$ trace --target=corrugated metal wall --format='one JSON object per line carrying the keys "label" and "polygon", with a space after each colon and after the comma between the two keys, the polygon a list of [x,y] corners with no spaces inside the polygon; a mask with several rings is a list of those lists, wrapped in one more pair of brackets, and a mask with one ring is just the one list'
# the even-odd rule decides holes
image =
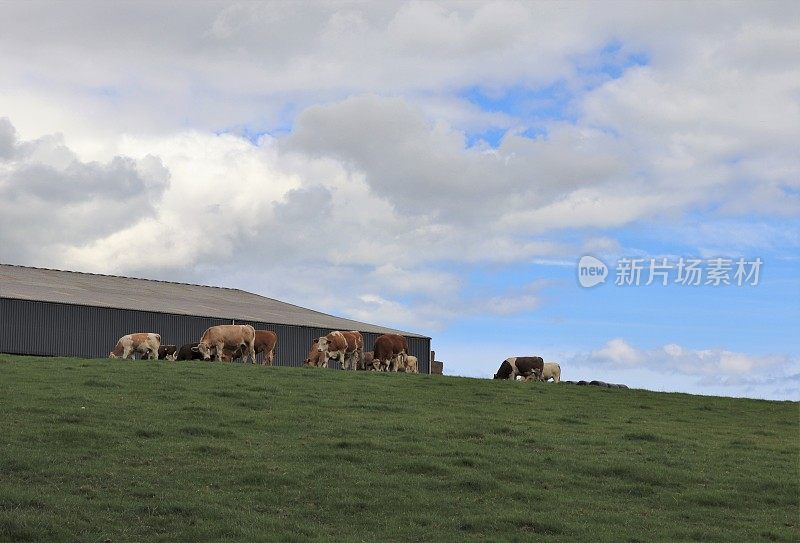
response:
{"label": "corrugated metal wall", "polygon": [[[162,343],[180,345],[198,341],[206,328],[219,324],[229,324],[235,321],[225,319],[127,310],[0,298],[0,352],[19,354],[50,356],[105,357],[123,334],[137,332],[155,332],[162,335]],[[301,366],[314,339],[331,331],[319,328],[236,320],[236,324],[251,324],[257,329],[272,330],[279,336],[274,363],[285,366]],[[410,353],[418,358],[420,373],[429,373],[430,338],[408,337]],[[365,350],[372,350],[378,333],[364,333]],[[335,361],[332,366],[339,367]]]}

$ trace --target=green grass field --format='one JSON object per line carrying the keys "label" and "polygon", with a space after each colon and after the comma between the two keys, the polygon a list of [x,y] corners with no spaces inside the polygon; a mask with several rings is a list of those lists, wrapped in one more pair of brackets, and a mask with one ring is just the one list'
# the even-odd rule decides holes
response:
{"label": "green grass field", "polygon": [[0,541],[94,542],[309,541],[611,541],[615,542],[690,541],[797,541],[800,494],[800,409],[797,403],[733,399],[537,383],[523,383],[421,375],[356,373],[310,368],[272,368],[197,362],[160,362],[1,356],[0,364]]}

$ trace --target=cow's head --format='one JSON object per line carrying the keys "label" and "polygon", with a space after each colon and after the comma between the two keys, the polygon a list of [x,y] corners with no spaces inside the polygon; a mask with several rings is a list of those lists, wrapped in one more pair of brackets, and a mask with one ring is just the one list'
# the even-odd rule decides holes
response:
{"label": "cow's head", "polygon": [[328,350],[328,340],[327,336],[323,336],[315,340],[315,342],[317,346],[317,350],[320,352],[327,352]]}
{"label": "cow's head", "polygon": [[195,347],[192,347],[192,351],[200,353],[203,357],[204,360],[210,360],[212,356],[212,349],[207,343],[201,342]]}
{"label": "cow's head", "polygon": [[114,358],[114,359],[118,358],[116,354],[112,351],[113,352],[110,352],[108,357],[110,358]]}

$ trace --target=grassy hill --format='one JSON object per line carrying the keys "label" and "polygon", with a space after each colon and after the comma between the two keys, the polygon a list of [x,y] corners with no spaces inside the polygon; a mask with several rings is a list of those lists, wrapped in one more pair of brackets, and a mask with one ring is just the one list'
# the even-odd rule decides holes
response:
{"label": "grassy hill", "polygon": [[800,415],[799,404],[548,384],[531,384],[421,375],[349,373],[311,368],[270,368],[212,363],[31,358],[1,355],[0,372],[0,541],[193,541],[453,541],[721,541],[798,541]]}

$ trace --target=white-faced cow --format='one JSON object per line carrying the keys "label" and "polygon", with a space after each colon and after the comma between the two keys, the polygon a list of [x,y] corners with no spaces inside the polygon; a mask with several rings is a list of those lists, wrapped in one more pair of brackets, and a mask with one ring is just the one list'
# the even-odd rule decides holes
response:
{"label": "white-faced cow", "polygon": [[341,369],[347,370],[349,369],[356,370],[359,366],[363,367],[364,353],[363,338],[360,332],[356,331],[334,331],[318,339],[317,347],[320,352],[325,353],[326,360],[323,367],[327,367],[328,361],[333,360],[339,360]]}
{"label": "white-faced cow", "polygon": [[373,369],[377,371],[398,371],[401,366],[404,368],[408,354],[408,345],[405,337],[397,334],[384,334],[376,339],[374,346]]}
{"label": "white-faced cow", "polygon": [[235,352],[237,348],[241,347],[245,363],[250,359],[255,364],[255,352],[254,347],[255,329],[249,325],[216,325],[208,328],[203,334],[196,348],[192,349],[202,354],[204,360],[209,360],[213,357],[218,361],[222,361],[224,351],[227,347],[231,352]]}
{"label": "white-faced cow", "polygon": [[500,367],[494,377],[494,379],[510,379],[515,380],[519,375],[526,378],[533,376],[534,379],[538,379],[542,375],[544,363],[542,357],[534,356],[536,357],[511,357],[502,362]]}
{"label": "white-faced cow", "polygon": [[156,333],[135,333],[125,335],[120,338],[114,348],[109,354],[109,358],[124,358],[122,359],[132,358],[134,353],[139,352],[145,357],[151,359],[158,359],[158,354],[161,341],[161,336]]}

